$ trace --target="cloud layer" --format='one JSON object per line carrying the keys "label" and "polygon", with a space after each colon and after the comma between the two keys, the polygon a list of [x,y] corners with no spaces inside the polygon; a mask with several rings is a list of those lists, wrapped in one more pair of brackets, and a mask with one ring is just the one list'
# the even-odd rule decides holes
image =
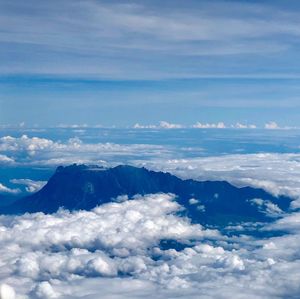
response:
{"label": "cloud layer", "polygon": [[225,180],[239,187],[246,186],[251,186],[264,189],[276,196],[281,195],[286,195],[295,199],[293,205],[295,208],[300,206],[300,188],[298,183],[300,178],[300,154],[262,153],[260,154],[241,154],[195,158],[160,160],[156,160],[145,162],[137,162],[137,165],[142,165],[155,170],[161,170],[169,172],[185,179],[192,178],[198,180]]}
{"label": "cloud layer", "polygon": [[[199,180],[226,180],[237,186],[250,186],[262,188],[275,195],[287,195],[299,200],[300,189],[298,185],[300,177],[300,154],[286,153],[226,154],[228,155],[205,157],[205,149],[193,146],[192,147],[184,146],[180,148],[169,145],[99,143],[86,143],[77,138],[71,138],[64,142],[50,139],[23,135],[19,138],[8,136],[0,138],[0,154],[6,158],[0,161],[0,165],[14,167],[24,166],[29,167],[36,166],[53,167],[63,164],[81,163],[92,164],[100,164],[106,166],[111,166],[121,163],[127,163],[139,166],[144,166],[157,170],[167,171],[184,178],[191,178]],[[9,182],[15,185],[7,187],[7,183],[1,182],[1,192],[19,193],[20,184],[24,186],[28,192],[34,192],[43,186],[44,182],[31,180],[27,178],[17,179],[12,178]],[[295,200],[294,207],[300,206],[300,201]],[[179,158],[190,154],[194,158]]]}
{"label": "cloud layer", "polygon": [[[173,195],[163,194],[156,194],[108,204],[96,208],[91,212],[82,211],[71,213],[62,210],[53,215],[35,214],[12,217],[0,216],[0,240],[2,245],[0,249],[0,281],[4,299],[10,299],[14,287],[17,298],[99,298],[99,293],[104,298],[153,298],[153,293],[158,298],[173,298],[177,296],[187,298],[246,298],[256,298],[293,297],[299,293],[300,280],[297,274],[300,264],[298,250],[300,243],[299,229],[292,225],[300,219],[297,212],[261,229],[272,230],[284,229],[290,231],[289,235],[264,239],[255,239],[241,235],[226,236],[217,231],[206,229],[198,225],[193,225],[186,219],[174,215],[181,208],[174,200]],[[173,240],[186,245],[182,249],[164,249],[158,245],[163,240]]]}
{"label": "cloud layer", "polygon": [[[293,41],[300,36],[297,8],[289,5],[282,6],[277,3],[242,3],[217,1],[213,3],[206,1],[199,3],[192,1],[186,2],[184,6],[167,2],[162,5],[154,1],[125,2],[117,1],[93,1],[75,2],[71,1],[42,3],[32,0],[21,4],[16,1],[1,1],[1,15],[3,31],[0,35],[0,41],[4,51],[16,59],[7,59],[2,61],[0,73],[5,74],[44,74],[125,79],[132,78],[168,78],[209,76],[242,73],[246,75],[256,74],[252,61],[242,60],[243,64],[248,65],[247,72],[241,68],[228,67],[223,58],[230,59],[239,55],[248,55],[256,58],[255,62],[259,63],[261,54],[281,54],[288,51],[292,52],[298,48]],[[229,70],[218,74],[208,69],[217,61],[222,64],[222,69]],[[265,62],[267,71],[274,68],[274,64]],[[29,56],[33,51],[40,54],[35,57]],[[198,58],[205,56],[205,64],[203,59]],[[72,17],[68,14],[71,9]]]}
{"label": "cloud layer", "polygon": [[88,163],[92,162],[100,164],[104,162],[103,159],[114,160],[118,161],[118,157],[125,157],[132,158],[139,156],[144,156],[148,158],[161,155],[168,152],[163,146],[143,144],[126,144],[122,145],[114,143],[83,143],[78,137],[70,138],[67,142],[55,141],[45,138],[33,137],[29,137],[25,134],[20,137],[5,136],[0,138],[0,152],[6,153],[9,157],[5,155],[0,155],[0,163],[5,164],[10,163],[10,165],[30,165],[34,164],[39,166],[52,165],[71,164],[75,162],[80,163]]}
{"label": "cloud layer", "polygon": [[[114,202],[97,208],[90,212],[80,211],[71,213],[63,210],[53,215],[35,214],[12,217],[0,216],[0,289],[3,299],[11,299],[14,288],[17,299],[38,298],[87,298],[98,299],[100,291],[102,298],[154,298],[173,298],[177,296],[190,299],[203,298],[296,298],[299,293],[299,249],[300,244],[299,225],[300,216],[296,209],[287,214],[268,201],[253,199],[252,204],[257,205],[262,212],[282,217],[270,224],[246,223],[226,227],[222,232],[198,225],[193,225],[188,219],[179,217],[176,213],[182,209],[170,194],[159,194],[142,197],[137,196],[131,201],[125,194]],[[250,185],[263,188],[275,195],[283,194],[294,197],[293,208],[299,207],[300,155],[271,153],[239,154],[179,159],[174,159],[179,154],[167,146],[141,144],[85,143],[77,138],[70,139],[64,142],[40,137],[29,137],[24,135],[18,138],[9,136],[0,138],[0,151],[5,160],[2,165],[11,167],[54,166],[61,163],[77,162],[111,164],[123,156],[132,164],[170,172],[183,178],[194,178],[200,180],[226,180],[238,186]],[[25,179],[15,179],[10,181],[17,187],[24,185],[29,192],[38,190],[44,182]],[[250,236],[252,230],[263,234],[264,238]],[[195,204],[197,200],[191,198],[190,203]],[[269,232],[274,237],[267,237]]]}

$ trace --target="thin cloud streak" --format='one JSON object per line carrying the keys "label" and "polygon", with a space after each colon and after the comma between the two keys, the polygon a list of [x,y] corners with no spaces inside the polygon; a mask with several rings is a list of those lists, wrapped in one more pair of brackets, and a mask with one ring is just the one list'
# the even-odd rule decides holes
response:
{"label": "thin cloud streak", "polygon": [[[0,16],[3,30],[0,34],[0,40],[5,53],[17,58],[13,61],[3,61],[0,71],[3,74],[34,74],[112,78],[156,78],[190,77],[236,75],[236,71],[212,74],[206,71],[193,70],[189,62],[196,60],[200,67],[204,61],[194,57],[201,56],[213,56],[228,57],[238,55],[252,55],[284,53],[296,49],[293,40],[300,35],[300,26],[296,13],[288,9],[283,13],[279,7],[263,4],[254,6],[237,4],[233,2],[226,5],[222,2],[217,2],[212,5],[208,2],[195,5],[192,1],[187,3],[183,10],[171,4],[160,11],[156,5],[143,2],[129,4],[89,1],[81,2],[71,1],[43,3],[29,0],[21,5],[11,2],[3,2]],[[170,68],[179,55],[184,60],[179,63],[177,71],[170,73]],[[260,76],[261,74],[254,71],[247,73],[243,70],[240,76]],[[40,54],[34,57],[28,55],[32,51]],[[268,76],[276,76],[278,72],[269,72]],[[226,9],[229,4],[235,14]],[[288,72],[284,72],[282,76],[289,76]],[[59,64],[54,61],[59,57]],[[71,64],[76,59],[77,65]],[[29,59],[18,59],[17,56]],[[295,73],[291,76],[299,76]]]}

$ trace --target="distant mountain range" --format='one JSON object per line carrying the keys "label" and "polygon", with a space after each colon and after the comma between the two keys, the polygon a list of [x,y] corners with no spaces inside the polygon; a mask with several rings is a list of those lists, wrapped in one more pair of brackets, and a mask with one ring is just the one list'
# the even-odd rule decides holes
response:
{"label": "distant mountain range", "polygon": [[6,207],[0,207],[0,212],[6,214],[18,214],[38,212],[53,213],[62,207],[71,210],[90,210],[99,205],[113,201],[124,194],[130,198],[137,194],[142,195],[156,193],[172,193],[176,195],[178,203],[186,208],[180,214],[188,217],[195,223],[218,225],[223,226],[240,222],[262,222],[271,221],[273,216],[268,214],[264,209],[264,203],[274,204],[284,211],[288,210],[291,200],[285,196],[275,197],[263,190],[249,187],[238,188],[225,181],[207,181],[183,180],[168,173],[151,171],[144,168],[122,165],[108,169],[95,166],[75,165],[64,167],[60,166],[44,187],[35,194],[20,199]]}

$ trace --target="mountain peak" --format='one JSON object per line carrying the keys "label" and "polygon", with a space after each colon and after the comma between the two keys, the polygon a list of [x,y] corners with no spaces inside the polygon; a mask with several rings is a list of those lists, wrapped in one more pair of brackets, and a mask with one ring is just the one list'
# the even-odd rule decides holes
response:
{"label": "mountain peak", "polygon": [[257,206],[255,199],[259,199],[263,202],[271,202],[284,211],[289,208],[290,199],[283,197],[275,197],[261,189],[257,189],[249,187],[238,188],[224,181],[207,181],[183,180],[169,173],[152,171],[145,168],[140,168],[128,165],[121,165],[111,168],[106,168],[95,165],[74,164],[67,166],[59,166],[46,185],[37,193],[19,200],[7,208],[4,212],[12,214],[18,214],[28,212],[37,212],[52,213],[61,208],[72,210],[90,210],[99,205],[110,202],[119,196],[127,195],[129,199],[138,194],[142,195],[156,193],[172,193],[176,195],[176,200],[185,208],[182,213],[194,222],[205,224],[219,224],[226,225],[230,223],[245,221],[270,221],[273,216],[263,210],[263,205]]}

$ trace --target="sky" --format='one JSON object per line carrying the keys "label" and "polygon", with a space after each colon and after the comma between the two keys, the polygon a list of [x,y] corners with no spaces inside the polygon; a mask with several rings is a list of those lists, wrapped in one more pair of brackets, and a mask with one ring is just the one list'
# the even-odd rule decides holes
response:
{"label": "sky", "polygon": [[137,123],[145,125],[157,123],[162,120],[187,125],[191,125],[197,122],[206,123],[224,122],[228,124],[240,123],[261,125],[273,121],[282,126],[300,126],[300,103],[299,98],[300,66],[299,51],[300,21],[299,17],[300,1],[162,1],[124,1],[70,0],[34,1],[0,0],[0,125],[24,123],[29,126],[56,126],[60,124],[81,124],[111,126],[131,126]]}

